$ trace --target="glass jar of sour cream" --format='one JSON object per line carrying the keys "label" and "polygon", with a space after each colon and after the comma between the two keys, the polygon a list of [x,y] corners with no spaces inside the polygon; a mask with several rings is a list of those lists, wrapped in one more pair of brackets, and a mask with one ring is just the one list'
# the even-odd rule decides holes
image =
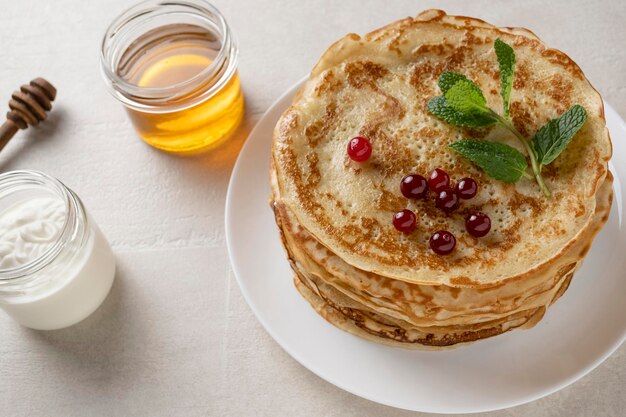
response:
{"label": "glass jar of sour cream", "polygon": [[0,307],[20,324],[35,329],[48,330],[66,327],[81,321],[98,308],[110,290],[115,275],[115,261],[109,244],[89,215],[77,195],[58,180],[37,171],[14,171],[0,175]]}

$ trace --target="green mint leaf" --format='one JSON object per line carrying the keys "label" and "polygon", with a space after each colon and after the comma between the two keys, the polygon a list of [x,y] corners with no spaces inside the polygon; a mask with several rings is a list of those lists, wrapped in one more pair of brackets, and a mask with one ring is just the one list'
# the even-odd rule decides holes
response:
{"label": "green mint leaf", "polygon": [[464,139],[448,145],[449,147],[474,163],[478,166],[490,176],[498,180],[508,183],[512,183],[516,182],[523,176],[528,165],[524,155],[514,148],[505,144],[492,142],[484,140],[476,140]]}
{"label": "green mint leaf", "polygon": [[488,113],[474,114],[467,114],[459,111],[451,107],[445,98],[446,97],[438,96],[430,99],[427,105],[429,112],[444,121],[452,125],[462,127],[479,128],[489,126],[495,124],[498,120]]}
{"label": "green mint leaf", "polygon": [[539,130],[532,139],[534,149],[537,154],[538,163],[541,165],[547,165],[554,161],[558,156],[569,144],[575,135],[582,127],[587,120],[587,114],[583,106],[578,105],[574,105],[559,117],[550,121]]}
{"label": "green mint leaf", "polygon": [[480,89],[472,82],[468,80],[458,80],[455,84],[450,87],[444,95],[449,105],[453,108],[465,114],[475,114],[488,113],[489,110],[486,106],[486,101]]}
{"label": "green mint leaf", "polygon": [[443,72],[440,76],[438,81],[438,85],[444,95],[445,95],[450,88],[459,81],[463,81],[472,82],[464,75],[459,73],[453,72]]}
{"label": "green mint leaf", "polygon": [[494,47],[498,61],[501,81],[501,91],[500,91],[503,101],[503,111],[504,117],[509,118],[510,97],[512,88],[515,64],[515,54],[512,48],[507,44],[498,38],[495,42]]}

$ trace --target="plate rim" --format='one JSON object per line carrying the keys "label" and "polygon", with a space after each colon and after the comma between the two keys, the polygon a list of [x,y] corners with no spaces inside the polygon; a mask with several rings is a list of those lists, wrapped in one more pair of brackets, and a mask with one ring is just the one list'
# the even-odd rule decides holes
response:
{"label": "plate rim", "polygon": [[[243,155],[248,147],[252,146],[250,139],[258,135],[264,122],[281,104],[287,97],[296,93],[309,77],[305,76],[289,87],[275,99],[258,120],[248,135],[246,140],[238,155],[229,179],[225,204],[225,236],[228,255],[232,271],[238,286],[247,304],[264,329],[277,344],[303,367],[327,382],[349,393],[373,402],[403,410],[441,414],[469,414],[501,410],[515,407],[535,401],[553,394],[571,385],[590,373],[612,355],[626,340],[626,331],[607,349],[592,362],[558,384],[535,395],[528,395],[516,401],[511,401],[505,404],[483,407],[476,407],[470,410],[448,410],[423,408],[425,409],[410,408],[388,400],[354,390],[321,370],[315,369],[297,352],[288,345],[274,330],[271,325],[258,311],[240,276],[240,271],[235,260],[231,222],[233,206],[233,197],[236,179],[243,166]],[[603,100],[605,119],[607,113],[613,113],[621,123],[626,133],[626,122],[612,106]]]}

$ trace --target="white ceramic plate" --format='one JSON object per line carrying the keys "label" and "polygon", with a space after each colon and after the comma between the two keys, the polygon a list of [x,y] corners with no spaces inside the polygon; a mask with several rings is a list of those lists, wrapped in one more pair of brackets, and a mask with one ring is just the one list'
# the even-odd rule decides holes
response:
{"label": "white ceramic plate", "polygon": [[513,406],[534,400],[566,387],[592,370],[616,350],[626,337],[626,281],[624,274],[626,267],[626,230],[622,223],[623,209],[621,178],[626,178],[626,124],[610,106],[606,105],[606,116],[614,147],[612,171],[615,176],[615,197],[609,221],[596,239],[582,269],[576,274],[568,291],[547,313],[544,319],[532,330],[517,330],[454,350],[438,352],[411,351],[383,346],[362,340],[336,328],[321,318],[297,292],[292,283],[292,272],[286,259],[268,201],[269,194],[268,173],[273,128],[282,112],[287,108],[300,82],[281,97],[265,114],[250,135],[236,163],[229,186],[226,207],[226,236],[232,267],[244,297],[266,330],[287,352],[308,369],[340,388],[373,401],[400,408],[424,412],[453,413],[489,411]]}

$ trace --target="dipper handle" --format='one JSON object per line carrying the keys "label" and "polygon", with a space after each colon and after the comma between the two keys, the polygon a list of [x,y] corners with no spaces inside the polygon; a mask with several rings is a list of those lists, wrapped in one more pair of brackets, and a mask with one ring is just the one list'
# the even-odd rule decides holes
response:
{"label": "dipper handle", "polygon": [[7,120],[0,128],[0,152],[8,142],[15,134],[20,129],[25,129],[31,125],[36,125],[47,118],[47,113],[51,110],[57,91],[53,85],[43,78],[36,78],[28,84],[22,85],[19,91],[15,91],[12,95],[9,104],[10,111],[6,115]]}

